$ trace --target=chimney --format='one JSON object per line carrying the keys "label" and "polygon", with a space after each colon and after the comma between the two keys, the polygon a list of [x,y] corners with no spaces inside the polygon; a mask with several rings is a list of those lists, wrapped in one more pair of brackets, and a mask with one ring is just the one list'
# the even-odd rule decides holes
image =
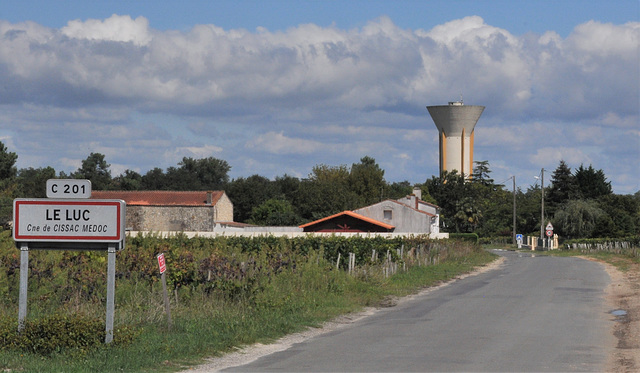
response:
{"label": "chimney", "polygon": [[208,193],[207,191],[206,204],[208,205],[212,205],[212,193],[210,190]]}
{"label": "chimney", "polygon": [[413,195],[415,195],[419,201],[420,199],[421,201],[421,188],[417,186],[415,186],[413,190]]}

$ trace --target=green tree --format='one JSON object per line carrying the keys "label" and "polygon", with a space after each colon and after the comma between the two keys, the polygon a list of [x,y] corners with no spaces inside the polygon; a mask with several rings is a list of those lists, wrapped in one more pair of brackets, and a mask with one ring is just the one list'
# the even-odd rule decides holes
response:
{"label": "green tree", "polygon": [[135,171],[127,169],[124,173],[118,176],[113,179],[113,189],[117,190],[121,190],[132,191],[141,190],[142,186],[142,175]]}
{"label": "green tree", "polygon": [[276,189],[281,197],[292,203],[295,199],[299,191],[301,181],[297,178],[292,176],[286,175],[280,176],[275,178],[275,185]]}
{"label": "green tree", "polygon": [[432,196],[426,183],[418,185],[420,187],[421,191],[422,198],[421,199],[426,202],[436,205],[438,205],[438,203],[436,199]]}
{"label": "green tree", "polygon": [[554,228],[560,235],[572,238],[592,238],[598,222],[600,222],[606,214],[603,210],[598,207],[596,201],[592,200],[571,200],[554,214]]}
{"label": "green tree", "polygon": [[[406,180],[401,182],[394,182],[389,185],[385,188],[385,192],[383,198],[384,199],[399,199],[404,197],[413,193],[413,187],[409,181]],[[425,195],[422,199],[424,200]]]}
{"label": "green tree", "polygon": [[640,235],[640,201],[631,195],[622,195],[611,194],[599,197],[597,203],[598,207],[606,213],[608,219],[603,219],[603,222],[597,225],[593,234],[596,237],[621,237],[635,235]]}
{"label": "green tree", "polygon": [[465,185],[464,177],[455,170],[451,172],[445,170],[440,177],[433,176],[425,182],[423,189],[426,188],[433,199],[435,199],[437,205],[441,208],[440,213],[440,217],[441,227],[444,232],[457,232],[459,228],[456,224],[455,216],[464,205],[457,203],[468,195]]}
{"label": "green tree", "polygon": [[354,163],[351,168],[349,176],[349,183],[351,190],[355,192],[359,199],[360,205],[364,206],[379,202],[384,191],[386,184],[384,177],[384,172],[372,157],[366,156],[361,159],[359,163]]}
{"label": "green tree", "polygon": [[0,181],[10,180],[16,177],[17,173],[17,169],[15,165],[18,158],[17,154],[13,152],[9,152],[5,145],[0,141]]}
{"label": "green tree", "polygon": [[558,167],[553,172],[551,180],[551,186],[546,190],[545,197],[546,206],[551,216],[559,206],[571,200],[579,197],[578,187],[575,176],[572,174],[571,169],[563,160],[561,160]]}
{"label": "green tree", "polygon": [[473,233],[478,226],[483,216],[481,211],[479,210],[477,201],[470,196],[466,196],[456,201],[455,210],[452,221],[457,233]]}
{"label": "green tree", "polygon": [[109,169],[110,165],[105,160],[105,155],[98,153],[91,153],[86,159],[82,161],[82,165],[76,172],[72,173],[71,177],[77,179],[87,179],[91,181],[91,186],[93,190],[107,190],[111,184],[111,173]]}
{"label": "green tree", "polygon": [[611,183],[606,180],[606,177],[602,169],[596,171],[591,165],[586,169],[582,164],[575,172],[574,176],[577,184],[581,199],[595,199],[601,196],[607,195],[612,193]]}
{"label": "green tree", "polygon": [[275,184],[267,178],[256,174],[246,178],[240,177],[230,182],[225,190],[233,204],[234,208],[234,221],[241,222],[247,222],[251,217],[251,213],[253,208],[260,205],[268,200],[279,196],[279,192]]}
{"label": "green tree", "polygon": [[349,182],[350,173],[346,165],[335,166],[331,166],[323,164],[319,164],[312,167],[312,172],[309,176],[309,180],[316,182],[328,182],[342,184],[348,184]]}
{"label": "green tree", "polygon": [[162,169],[156,167],[146,172],[141,178],[141,190],[170,190],[166,175]]}
{"label": "green tree", "polygon": [[315,181],[307,179],[301,181],[299,190],[294,201],[294,205],[297,209],[298,213],[304,221],[310,221],[322,218],[347,210],[352,210],[361,207],[358,196],[345,184],[341,183],[335,183],[328,181]]}
{"label": "green tree", "polygon": [[479,224],[473,231],[481,236],[511,236],[513,229],[513,191],[508,191],[502,188],[498,188],[494,190],[492,186],[476,184],[472,187],[476,190],[475,194],[478,201],[480,216]]}
{"label": "green tree", "polygon": [[8,151],[4,144],[0,141],[0,223],[5,226],[13,217],[13,200],[18,192],[16,179],[17,173],[17,169],[15,165],[18,157],[16,153]]}
{"label": "green tree", "polygon": [[489,167],[489,162],[485,160],[486,161],[475,161],[475,166],[473,170],[472,177],[471,181],[474,183],[478,183],[486,186],[490,186],[494,185],[494,180],[490,176],[491,171]]}
{"label": "green tree", "polygon": [[289,201],[281,199],[272,198],[253,208],[251,213],[251,217],[248,223],[265,226],[288,226],[297,225],[300,221],[299,217],[296,214],[293,207]]}
{"label": "green tree", "polygon": [[223,189],[229,181],[228,173],[231,168],[226,161],[211,157],[200,159],[194,159],[189,157],[185,157],[178,164],[179,167],[168,167],[166,174],[167,183],[170,190],[218,190]]}
{"label": "green tree", "polygon": [[56,171],[51,167],[39,168],[35,169],[30,167],[28,168],[19,170],[17,175],[18,191],[18,196],[25,198],[46,198],[46,184],[47,180],[56,178]]}

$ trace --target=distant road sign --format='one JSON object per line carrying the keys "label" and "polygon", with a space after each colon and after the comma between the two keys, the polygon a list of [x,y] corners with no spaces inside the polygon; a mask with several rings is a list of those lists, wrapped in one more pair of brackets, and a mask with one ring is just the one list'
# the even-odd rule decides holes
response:
{"label": "distant road sign", "polygon": [[90,180],[82,179],[48,179],[46,183],[46,196],[49,198],[90,198],[92,189]]}
{"label": "distant road sign", "polygon": [[553,235],[553,229],[554,229],[551,223],[552,222],[549,222],[546,227],[545,230],[546,231],[545,233],[547,237],[552,237]]}
{"label": "distant road sign", "polygon": [[523,241],[523,235],[521,234],[517,234],[516,237],[516,241]]}
{"label": "distant road sign", "polygon": [[16,242],[84,242],[111,243],[123,241],[125,236],[125,202],[120,200],[76,200],[54,199],[14,199],[13,214],[14,222],[13,237]]}

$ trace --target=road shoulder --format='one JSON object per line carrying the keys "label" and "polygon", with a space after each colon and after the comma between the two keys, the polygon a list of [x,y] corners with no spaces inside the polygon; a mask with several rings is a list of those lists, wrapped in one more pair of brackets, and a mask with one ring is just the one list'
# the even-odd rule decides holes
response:
{"label": "road shoulder", "polygon": [[[612,319],[616,321],[613,326],[613,334],[617,340],[617,344],[607,362],[607,372],[635,372],[640,371],[640,264],[632,264],[624,273],[612,265],[598,260],[602,264],[612,280],[606,290],[605,296],[611,311],[625,311],[626,315],[618,316],[611,314]],[[596,260],[591,258],[584,258],[590,260]]]}

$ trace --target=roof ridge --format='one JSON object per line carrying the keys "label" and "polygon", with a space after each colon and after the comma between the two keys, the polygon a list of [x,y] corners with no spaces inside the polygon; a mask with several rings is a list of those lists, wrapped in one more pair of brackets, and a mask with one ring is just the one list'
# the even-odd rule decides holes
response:
{"label": "roof ridge", "polygon": [[348,215],[352,217],[357,218],[370,223],[380,226],[384,228],[389,229],[395,228],[395,226],[390,225],[371,218],[365,216],[354,212],[349,210],[344,211],[340,212],[327,217],[310,222],[299,226],[299,228],[304,228],[308,226],[326,221],[342,215]]}

